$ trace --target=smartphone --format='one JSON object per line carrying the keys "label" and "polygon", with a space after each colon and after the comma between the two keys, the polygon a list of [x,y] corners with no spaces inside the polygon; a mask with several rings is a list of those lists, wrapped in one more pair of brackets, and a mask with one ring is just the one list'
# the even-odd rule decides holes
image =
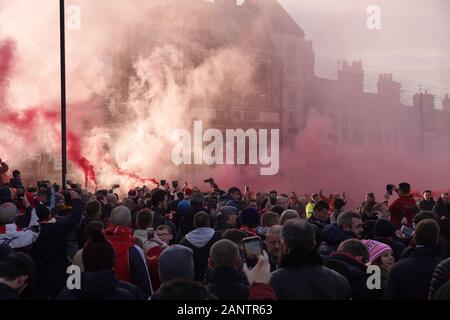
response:
{"label": "smartphone", "polygon": [[167,182],[166,180],[161,180],[160,184],[161,186],[165,186]]}
{"label": "smartphone", "polygon": [[17,192],[17,198],[19,199],[23,199],[25,195],[25,188],[23,187],[18,187],[16,188]]}
{"label": "smartphone", "polygon": [[246,259],[247,266],[252,269],[256,264],[260,255],[263,255],[263,249],[262,242],[260,237],[256,236],[256,237],[243,238],[243,246]]}
{"label": "smartphone", "polygon": [[404,224],[401,228],[401,230],[402,234],[403,234],[408,238],[412,239],[415,233],[415,230],[405,225]]}
{"label": "smartphone", "polygon": [[173,189],[176,189],[178,187],[179,183],[178,181],[172,181],[172,185]]}

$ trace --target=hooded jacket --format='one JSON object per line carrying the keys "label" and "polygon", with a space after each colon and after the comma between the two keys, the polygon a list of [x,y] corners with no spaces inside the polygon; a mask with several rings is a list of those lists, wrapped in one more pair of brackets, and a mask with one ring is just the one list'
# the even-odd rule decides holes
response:
{"label": "hooded jacket", "polygon": [[106,240],[109,240],[114,248],[116,256],[115,272],[119,280],[129,282],[140,288],[145,298],[149,298],[152,294],[152,288],[145,255],[142,249],[133,243],[132,238],[131,228],[127,227],[121,227],[111,224],[105,229]]}
{"label": "hooded jacket", "polygon": [[445,217],[448,219],[444,220],[440,220],[440,231],[441,235],[449,239],[450,235],[450,202],[449,204],[445,204],[441,197],[439,199],[433,208],[433,210],[439,217],[440,218]]}
{"label": "hooded jacket", "polygon": [[193,259],[194,259],[195,277],[194,275],[195,280],[200,281],[204,281],[208,263],[209,252],[212,245],[220,239],[220,235],[211,228],[207,227],[201,227],[203,228],[198,228],[188,233],[185,237],[180,243],[182,245],[192,249],[194,254]]}

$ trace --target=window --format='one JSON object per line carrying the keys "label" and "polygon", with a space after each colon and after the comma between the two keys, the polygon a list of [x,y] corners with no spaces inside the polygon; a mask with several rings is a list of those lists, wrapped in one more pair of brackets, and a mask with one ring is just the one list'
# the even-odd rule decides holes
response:
{"label": "window", "polygon": [[293,73],[295,72],[296,64],[296,48],[295,44],[291,43],[289,43],[287,47],[287,71]]}

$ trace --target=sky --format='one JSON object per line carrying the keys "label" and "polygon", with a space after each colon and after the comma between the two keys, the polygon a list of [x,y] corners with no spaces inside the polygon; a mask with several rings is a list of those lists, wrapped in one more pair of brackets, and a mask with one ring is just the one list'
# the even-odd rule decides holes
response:
{"label": "sky", "polygon": [[[336,78],[336,60],[362,60],[366,75],[366,91],[375,92],[379,73],[393,73],[394,79],[402,83],[403,87],[402,101],[410,103],[412,95],[418,91],[420,85],[437,96],[437,105],[441,104],[440,100],[446,93],[450,93],[450,1],[446,0],[371,0],[279,0],[280,4],[286,9],[306,33],[306,38],[313,40],[316,57],[316,74],[329,78]],[[381,10],[381,30],[370,30],[365,26],[369,16],[366,12],[369,5],[378,5]]]}

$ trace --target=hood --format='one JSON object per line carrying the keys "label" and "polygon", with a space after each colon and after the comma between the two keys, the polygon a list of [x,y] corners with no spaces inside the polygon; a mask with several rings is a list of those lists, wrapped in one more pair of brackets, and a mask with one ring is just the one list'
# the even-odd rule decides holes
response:
{"label": "hood", "polygon": [[203,228],[198,228],[194,230],[187,234],[185,238],[194,246],[198,248],[202,248],[203,247],[211,240],[214,235],[215,231],[211,228],[207,227],[201,227]]}
{"label": "hood", "polygon": [[323,241],[330,243],[340,243],[348,239],[354,238],[355,237],[352,233],[342,230],[342,228],[335,224],[330,224],[332,225],[327,225],[323,230],[322,237]]}
{"label": "hood", "polygon": [[105,270],[97,272],[86,272],[82,274],[81,283],[81,290],[72,290],[73,294],[80,300],[101,300],[105,298],[110,294],[116,289],[118,285],[118,281],[115,274],[113,270]]}

